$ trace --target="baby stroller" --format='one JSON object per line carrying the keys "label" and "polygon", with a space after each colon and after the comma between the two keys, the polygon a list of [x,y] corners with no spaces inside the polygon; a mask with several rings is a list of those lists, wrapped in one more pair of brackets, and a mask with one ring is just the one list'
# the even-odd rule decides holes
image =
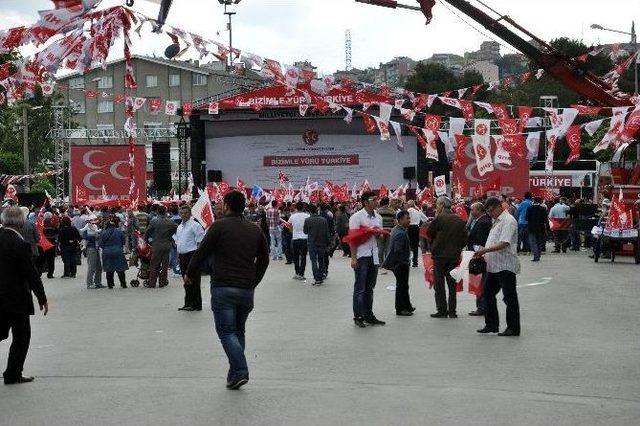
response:
{"label": "baby stroller", "polygon": [[136,246],[129,261],[130,266],[134,266],[138,267],[138,273],[135,280],[134,278],[130,283],[131,287],[139,287],[141,279],[143,284],[147,283],[149,277],[152,252],[151,246],[149,244],[144,238],[143,234],[139,231],[135,231]]}

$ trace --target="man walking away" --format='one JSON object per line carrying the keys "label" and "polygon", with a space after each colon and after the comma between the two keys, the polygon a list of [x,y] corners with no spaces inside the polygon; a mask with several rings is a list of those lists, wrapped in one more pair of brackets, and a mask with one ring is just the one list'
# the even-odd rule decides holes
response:
{"label": "man walking away", "polygon": [[24,226],[24,216],[20,208],[14,206],[3,209],[0,219],[3,226],[0,230],[0,296],[0,341],[7,339],[11,329],[12,335],[12,343],[9,350],[6,369],[3,374],[5,385],[31,382],[35,378],[22,376],[24,363],[27,355],[31,337],[30,316],[35,312],[31,293],[35,294],[41,311],[47,316],[48,310],[47,300],[41,279],[32,261],[32,250],[29,244],[25,242],[20,233]]}
{"label": "man walking away", "polygon": [[520,271],[520,265],[516,250],[518,238],[518,223],[508,212],[504,210],[499,199],[491,196],[485,203],[485,209],[493,220],[493,224],[485,248],[477,251],[474,257],[479,258],[484,256],[487,266],[487,279],[484,294],[486,304],[485,327],[477,332],[482,334],[499,332],[499,316],[496,304],[496,295],[502,289],[503,299],[506,305],[506,316],[507,328],[498,336],[520,336],[519,304],[516,287],[516,276]]}
{"label": "man walking away", "polygon": [[408,211],[401,211],[396,215],[398,224],[392,230],[389,240],[389,252],[381,267],[393,271],[396,281],[395,302],[396,314],[399,316],[412,316],[415,309],[410,302],[408,279],[410,272],[410,243],[407,231],[410,219]]}
{"label": "man walking away", "polygon": [[248,367],[245,355],[245,323],[254,306],[254,290],[261,281],[269,265],[269,248],[265,237],[261,230],[242,216],[245,206],[245,196],[239,192],[232,191],[224,196],[224,218],[216,221],[208,230],[200,246],[193,255],[188,267],[186,282],[187,286],[198,278],[202,262],[208,258],[211,265],[211,302],[216,330],[229,362],[230,366],[227,378],[227,389],[238,389],[249,381]]}
{"label": "man walking away", "polygon": [[304,281],[305,279],[305,274],[307,250],[307,235],[304,231],[304,223],[309,216],[309,214],[304,211],[304,203],[298,202],[296,205],[296,210],[288,220],[292,227],[292,244],[293,258],[295,270],[295,276],[292,278]]}
{"label": "man walking away", "polygon": [[419,210],[415,208],[415,202],[411,199],[407,204],[408,208],[407,210],[410,215],[410,224],[408,229],[411,246],[411,248],[413,255],[413,259],[412,266],[417,268],[418,264],[419,234],[420,224],[424,222],[425,224],[429,219]]}
{"label": "man walking away", "polygon": [[[430,316],[434,318],[457,318],[456,309],[457,305],[456,290],[456,281],[450,274],[451,270],[457,267],[460,259],[461,252],[467,245],[467,232],[465,228],[465,222],[457,215],[451,211],[451,200],[444,196],[438,198],[436,202],[436,217],[428,228],[428,237],[431,242],[431,249],[434,265],[434,280],[435,300],[437,312]],[[445,286],[445,279],[447,284],[449,293],[449,300],[447,305]]]}
{"label": "man walking away", "polygon": [[313,286],[322,285],[324,278],[324,270],[325,254],[327,250],[327,246],[329,241],[329,231],[326,219],[318,215],[318,208],[314,205],[310,205],[309,208],[310,215],[305,221],[303,225],[303,232],[308,235],[307,242],[308,250],[314,278]]}
{"label": "man walking away", "polygon": [[[351,255],[351,266],[355,272],[355,279],[353,297],[354,324],[362,329],[368,325],[385,325],[385,322],[377,319],[372,310],[379,260],[377,243],[375,235],[371,235],[366,241],[359,245],[350,245]],[[377,201],[375,193],[366,190],[361,197],[362,209],[352,215],[349,220],[349,232],[361,232],[367,229],[382,229],[382,218],[375,212]]]}
{"label": "man walking away", "polygon": [[[382,224],[384,229],[390,232],[394,229],[396,217],[396,211],[389,206],[389,198],[385,197],[380,200],[380,207],[376,212],[382,217]],[[389,251],[391,235],[379,235],[377,238],[380,263],[382,264]],[[386,274],[386,271],[381,271],[380,274]]]}
{"label": "man walking away", "polygon": [[548,221],[548,213],[546,209],[542,204],[542,200],[539,196],[534,198],[534,204],[527,210],[527,216],[529,239],[529,243],[533,256],[532,261],[536,262],[539,261],[542,249],[546,243],[546,229]]}
{"label": "man walking away", "polygon": [[157,209],[158,215],[150,223],[145,236],[147,239],[151,239],[152,255],[149,278],[148,283],[144,286],[150,288],[155,288],[159,279],[159,287],[164,287],[168,285],[168,272],[170,252],[173,244],[173,236],[177,229],[176,223],[166,216],[166,208],[160,205]]}
{"label": "man walking away", "polygon": [[[203,226],[193,219],[190,206],[185,205],[180,208],[179,212],[181,219],[181,223],[178,227],[174,237],[176,244],[179,266],[183,279],[186,277],[186,271],[193,255],[197,249],[205,234]],[[184,288],[185,292],[184,305],[178,310],[185,311],[202,311],[202,300],[200,284],[201,278],[200,273],[197,273],[192,281],[188,286],[185,282]]]}
{"label": "man walking away", "polygon": [[[568,227],[563,224],[562,229],[557,229],[553,230],[555,245],[554,253],[566,252],[569,245]],[[548,216],[551,219],[567,219],[570,208],[566,203],[566,199],[560,198],[550,210]]]}
{"label": "man walking away", "polygon": [[278,202],[275,200],[271,202],[271,206],[266,212],[267,223],[270,236],[270,251],[272,260],[277,260],[282,259],[282,230],[280,224],[281,216],[278,207]]}
{"label": "man walking away", "polygon": [[526,192],[524,196],[524,200],[519,204],[516,212],[518,223],[518,242],[517,253],[521,252],[526,253],[530,252],[528,237],[528,229],[526,215],[528,210],[532,204],[532,196],[530,192]]}
{"label": "man walking away", "polygon": [[324,218],[327,222],[329,234],[329,243],[326,250],[324,254],[324,269],[323,274],[325,280],[328,275],[329,263],[332,256],[337,246],[336,237],[335,221],[333,213],[329,209],[329,205],[323,202],[320,206],[320,216]]}
{"label": "man walking away", "polygon": [[[471,205],[470,214],[470,219],[467,225],[468,237],[468,243],[467,250],[475,251],[477,247],[485,247],[486,243],[492,224],[492,219],[486,214],[483,203],[478,202]],[[476,298],[476,311],[470,312],[469,315],[474,316],[485,316],[485,303],[483,295]],[[482,275],[481,282],[482,288],[484,288],[486,281],[486,270]]]}

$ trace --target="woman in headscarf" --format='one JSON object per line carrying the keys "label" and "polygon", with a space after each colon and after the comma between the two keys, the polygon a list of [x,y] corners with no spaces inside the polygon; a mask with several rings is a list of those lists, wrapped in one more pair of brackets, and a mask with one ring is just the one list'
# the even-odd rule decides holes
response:
{"label": "woman in headscarf", "polygon": [[94,289],[105,288],[101,283],[102,265],[99,253],[98,242],[100,236],[101,230],[98,226],[98,218],[94,215],[89,215],[87,223],[81,231],[81,234],[84,241],[85,248],[84,248],[88,266],[86,281],[87,289]]}
{"label": "woman in headscarf", "polygon": [[107,284],[110,289],[114,287],[114,273],[117,273],[120,284],[122,288],[127,288],[125,275],[125,271],[129,268],[124,254],[124,247],[126,243],[125,233],[119,229],[119,219],[115,216],[110,216],[106,223],[106,227],[101,233],[99,240],[99,245],[102,249],[102,263],[103,269],[106,273]]}

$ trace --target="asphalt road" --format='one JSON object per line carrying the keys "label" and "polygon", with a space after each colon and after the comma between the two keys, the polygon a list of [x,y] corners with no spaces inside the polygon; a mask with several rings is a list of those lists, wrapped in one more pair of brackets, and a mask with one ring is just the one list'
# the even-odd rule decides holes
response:
{"label": "asphalt road", "polygon": [[[640,421],[640,278],[640,268],[627,259],[595,264],[584,253],[563,255],[547,254],[538,265],[522,256],[523,272],[518,276],[523,335],[517,339],[476,334],[483,320],[465,315],[475,307],[473,295],[459,297],[458,319],[433,319],[428,316],[435,310],[432,291],[425,288],[418,269],[411,269],[411,294],[417,314],[409,318],[394,316],[393,293],[385,288],[393,282],[392,275],[379,275],[374,311],[379,318],[389,321],[385,327],[354,328],[351,311],[352,272],[345,257],[334,259],[327,284],[318,288],[291,279],[294,268],[279,261],[272,264],[256,294],[256,308],[249,319],[247,341],[251,380],[241,391],[225,390],[227,362],[213,329],[208,299],[203,312],[178,312],[184,292],[177,278],[166,289],[86,290],[82,279],[45,281],[50,303],[50,316],[36,315],[32,321],[33,337],[24,373],[37,376],[35,383],[0,387],[0,425],[353,425],[357,424],[378,425],[637,425]],[[0,344],[0,364],[5,367],[8,345],[6,341]],[[202,286],[205,299],[209,298],[208,286]]]}

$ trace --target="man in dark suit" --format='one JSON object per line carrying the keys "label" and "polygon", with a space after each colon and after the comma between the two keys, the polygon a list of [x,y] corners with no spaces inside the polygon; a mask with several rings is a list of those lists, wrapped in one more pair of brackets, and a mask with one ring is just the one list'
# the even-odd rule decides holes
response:
{"label": "man in dark suit", "polygon": [[546,209],[542,204],[542,200],[539,196],[534,198],[534,203],[527,212],[529,242],[533,256],[532,261],[536,262],[540,260],[541,251],[546,242],[546,229],[548,222],[548,213]]}
{"label": "man in dark suit", "polygon": [[389,252],[381,267],[393,271],[396,281],[395,302],[396,314],[399,316],[412,316],[415,309],[410,302],[409,289],[410,256],[411,254],[410,241],[407,230],[409,226],[410,220],[408,211],[399,211],[396,216],[397,224],[392,230],[389,241]]}
{"label": "man in dark suit", "polygon": [[30,244],[25,242],[21,234],[24,224],[24,215],[18,206],[4,209],[0,217],[3,226],[0,230],[0,283],[0,341],[7,339],[11,329],[13,338],[9,353],[7,367],[3,374],[5,384],[24,383],[34,381],[33,377],[26,377],[22,375],[23,367],[29,347],[31,333],[29,316],[35,313],[31,292],[36,295],[40,309],[46,315],[48,311],[48,305],[42,282],[32,260],[32,252]]}
{"label": "man in dark suit", "polygon": [[[491,218],[487,215],[483,204],[479,202],[472,204],[470,211],[470,217],[467,224],[468,238],[468,250],[475,251],[474,247],[479,246],[484,247],[490,231],[491,230],[492,222]],[[481,296],[476,298],[476,311],[470,312],[469,315],[474,316],[484,316],[485,306],[484,298]],[[482,282],[483,288],[486,278],[486,271],[482,277]]]}
{"label": "man in dark suit", "polygon": [[151,240],[152,256],[150,266],[150,271],[148,283],[143,286],[149,288],[155,288],[159,280],[159,287],[166,287],[168,284],[168,271],[170,254],[173,244],[173,236],[176,232],[178,225],[166,215],[166,208],[162,206],[157,207],[158,216],[151,221],[149,227],[146,232],[146,238]]}

